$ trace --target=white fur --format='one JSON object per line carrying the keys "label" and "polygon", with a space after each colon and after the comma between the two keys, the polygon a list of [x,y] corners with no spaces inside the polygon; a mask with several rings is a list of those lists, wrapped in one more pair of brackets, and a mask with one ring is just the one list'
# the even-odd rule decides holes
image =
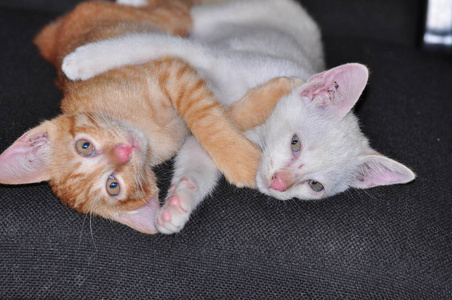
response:
{"label": "white fur", "polygon": [[[127,64],[137,64],[166,55],[178,56],[186,60],[202,74],[220,101],[227,105],[240,99],[249,89],[276,77],[285,76],[298,77],[305,80],[324,69],[323,55],[320,34],[316,24],[300,6],[291,0],[244,0],[233,2],[201,5],[192,9],[194,24],[190,40],[159,34],[134,34],[82,46],[64,59],[63,70],[70,79],[86,79],[107,70]],[[280,101],[272,115],[265,124],[247,132],[247,136],[263,148],[263,158],[257,177],[257,187],[262,192],[282,200],[294,198],[305,199],[317,199],[333,195],[346,189],[350,186],[369,187],[375,185],[384,172],[393,171],[400,175],[400,179],[386,184],[406,182],[414,179],[414,174],[404,166],[388,159],[390,163],[379,161],[379,155],[372,156],[372,162],[363,163],[368,155],[376,152],[369,147],[367,140],[360,131],[356,117],[351,112],[340,119],[323,107],[310,104],[299,96],[304,87],[299,87]],[[189,138],[177,157],[172,191],[164,206],[157,215],[157,228],[163,233],[172,233],[181,230],[193,210],[215,187],[219,175],[211,160],[194,138]],[[273,176],[283,172],[289,175],[294,185],[282,192],[269,187]],[[294,157],[291,148],[291,140],[295,133],[303,143],[300,157]],[[324,190],[316,192],[308,185],[312,179],[323,184]],[[375,164],[382,172],[369,171]],[[196,188],[190,187],[183,178],[189,179]],[[171,202],[176,195],[179,200]],[[342,88],[354,87],[350,84]],[[369,181],[363,180],[368,175]],[[164,213],[167,220],[163,220]]]}
{"label": "white fur", "polygon": [[123,5],[138,7],[142,7],[148,5],[147,0],[117,0],[116,3]]}

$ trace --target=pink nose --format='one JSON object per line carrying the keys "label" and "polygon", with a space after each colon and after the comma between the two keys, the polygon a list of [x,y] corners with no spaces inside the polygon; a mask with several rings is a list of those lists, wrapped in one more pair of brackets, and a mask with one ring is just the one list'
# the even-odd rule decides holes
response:
{"label": "pink nose", "polygon": [[116,144],[114,150],[114,156],[118,163],[124,164],[130,161],[132,154],[133,146],[131,146],[123,144]]}
{"label": "pink nose", "polygon": [[270,184],[269,188],[275,190],[283,192],[287,190],[290,186],[287,181],[281,173],[275,173],[272,178],[271,184]]}

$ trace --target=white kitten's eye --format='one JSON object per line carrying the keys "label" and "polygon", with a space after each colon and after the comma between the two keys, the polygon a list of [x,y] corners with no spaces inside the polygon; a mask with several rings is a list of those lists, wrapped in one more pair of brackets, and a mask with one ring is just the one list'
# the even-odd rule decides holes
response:
{"label": "white kitten's eye", "polygon": [[86,157],[91,156],[95,153],[95,149],[91,142],[85,139],[81,139],[77,141],[76,142],[75,147],[78,153],[81,155]]}
{"label": "white kitten's eye", "polygon": [[292,137],[291,146],[292,152],[296,153],[300,151],[301,149],[301,143],[297,135],[295,135]]}
{"label": "white kitten's eye", "polygon": [[312,190],[316,191],[314,192],[319,192],[323,190],[324,188],[324,186],[320,183],[318,182],[313,180],[309,180],[308,183]]}
{"label": "white kitten's eye", "polygon": [[107,181],[106,185],[106,189],[109,195],[111,196],[115,196],[119,195],[120,191],[120,186],[118,181],[112,176],[110,176]]}

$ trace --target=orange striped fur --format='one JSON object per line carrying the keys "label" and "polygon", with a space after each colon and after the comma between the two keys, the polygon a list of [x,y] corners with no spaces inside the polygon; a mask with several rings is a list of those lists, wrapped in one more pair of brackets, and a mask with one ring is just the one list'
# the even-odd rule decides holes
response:
{"label": "orange striped fur", "polygon": [[[219,169],[232,184],[253,187],[260,157],[259,151],[240,131],[259,125],[269,115],[279,98],[288,93],[296,82],[286,78],[271,81],[266,85],[252,90],[227,113],[199,75],[192,67],[180,59],[168,58],[110,71],[86,81],[69,81],[63,75],[60,68],[63,57],[82,44],[131,32],[161,31],[172,34],[187,35],[191,25],[189,10],[192,1],[176,0],[149,0],[149,6],[137,8],[120,5],[114,3],[93,1],[82,3],[71,12],[45,27],[35,39],[42,56],[56,67],[58,74],[58,84],[64,95],[61,105],[62,115],[29,131],[24,138],[30,144],[34,135],[47,140],[43,159],[48,165],[36,178],[48,180],[54,192],[64,203],[82,213],[90,213],[117,220],[146,233],[154,233],[152,230],[119,218],[118,214],[138,209],[150,201],[158,202],[158,189],[152,167],[174,156],[190,131],[210,154]],[[106,191],[106,183],[112,177],[119,183],[120,193],[111,197]],[[96,150],[86,158],[77,148],[78,141],[87,141]],[[260,109],[255,111],[257,99]],[[24,183],[19,180],[6,183]]]}

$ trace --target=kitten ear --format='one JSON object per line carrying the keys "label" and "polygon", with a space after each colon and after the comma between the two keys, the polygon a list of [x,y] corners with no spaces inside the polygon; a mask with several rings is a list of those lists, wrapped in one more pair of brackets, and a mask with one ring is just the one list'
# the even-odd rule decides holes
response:
{"label": "kitten ear", "polygon": [[155,215],[157,210],[159,206],[157,199],[152,198],[148,203],[141,207],[133,211],[114,214],[111,218],[116,221],[126,225],[134,229],[143,233],[150,234],[154,234],[158,232],[154,224]]}
{"label": "kitten ear", "polygon": [[387,157],[377,153],[373,154],[364,155],[359,158],[361,162],[359,171],[354,181],[351,185],[353,187],[364,189],[382,185],[387,185],[407,183],[415,179],[416,175],[407,167]]}
{"label": "kitten ear", "polygon": [[49,122],[46,122],[34,128],[25,133],[0,155],[0,184],[25,184],[50,180],[50,173],[48,169],[50,156],[49,149],[49,139],[48,130]]}
{"label": "kitten ear", "polygon": [[348,113],[358,100],[367,83],[369,74],[367,67],[361,64],[355,63],[350,63],[339,66],[313,76],[307,82],[303,87],[300,95],[305,101],[307,105],[320,109],[332,111],[337,118],[342,119]]}

